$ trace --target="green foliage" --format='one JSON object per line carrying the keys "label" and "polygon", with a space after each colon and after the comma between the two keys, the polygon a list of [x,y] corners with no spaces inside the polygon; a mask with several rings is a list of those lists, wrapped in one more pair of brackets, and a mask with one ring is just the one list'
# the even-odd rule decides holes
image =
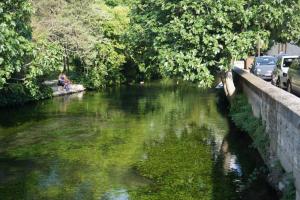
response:
{"label": "green foliage", "polygon": [[31,11],[31,8],[28,0],[8,0],[0,2],[0,64],[0,91],[3,87],[9,78],[10,79],[13,73],[21,71],[23,65],[27,63],[27,54],[31,47],[29,41],[31,34],[29,23]]}
{"label": "green foliage", "polygon": [[39,43],[35,43],[32,52],[32,61],[28,66],[27,71],[25,75],[25,80],[24,85],[25,83],[26,88],[28,88],[32,97],[37,98],[35,99],[40,99],[40,95],[39,94],[41,85],[45,80],[47,76],[48,75],[52,72],[57,72],[62,71],[62,65],[61,67],[62,57],[62,53],[63,51],[61,47],[56,43],[50,43],[46,41],[43,41]]}
{"label": "green foliage", "polygon": [[125,56],[124,52],[125,47],[122,43],[120,38],[128,26],[129,20],[127,16],[129,10],[127,6],[121,6],[109,7],[101,1],[94,0],[92,1],[85,0],[79,1],[73,1],[39,0],[35,2],[36,13],[33,20],[34,36],[37,39],[45,38],[52,42],[54,41],[63,48],[61,63],[64,67],[64,69],[70,71],[73,66],[68,66],[73,63],[77,73],[77,79],[82,81],[88,88],[102,88],[108,85],[119,84],[122,78],[121,73],[121,68],[125,61]]}
{"label": "green foliage", "polygon": [[107,85],[113,85],[118,84],[121,82],[121,78],[120,67],[125,61],[125,56],[116,52],[112,46],[104,44],[98,44],[95,48],[95,53],[91,56],[94,56],[90,59],[94,61],[94,63],[88,69],[87,67],[86,82],[90,88],[102,88],[106,86]]}
{"label": "green foliage", "polygon": [[[50,93],[49,89],[42,85],[42,81],[41,77],[52,71],[57,70],[59,63],[59,49],[55,43],[49,43],[45,42],[33,43],[31,40],[31,30],[30,26],[31,10],[31,6],[28,0],[17,1],[11,0],[0,3],[0,43],[2,44],[0,48],[0,106],[18,104],[37,99],[49,97]],[[12,78],[22,81],[19,83],[13,83]]]}
{"label": "green foliage", "polygon": [[[127,16],[129,10],[123,1],[117,2],[123,6],[108,7],[103,1],[93,0],[94,1],[85,0],[77,1],[57,0],[22,0],[20,1],[10,0],[0,3],[0,43],[4,45],[0,45],[0,90],[3,89],[3,93],[6,97],[12,93],[7,93],[12,87],[5,84],[12,78],[22,79],[22,88],[26,88],[26,95],[30,95],[30,99],[40,99],[43,88],[42,82],[52,74],[57,74],[63,70],[75,75],[74,78],[81,81],[87,86],[91,88],[102,88],[108,85],[119,84],[124,81],[124,77],[121,72],[123,64],[125,63],[125,47],[122,43],[121,38],[129,23],[129,19]],[[19,90],[16,90],[16,95],[19,96]],[[31,5],[34,11],[32,16],[32,12]],[[25,97],[23,101],[28,101]],[[10,98],[14,98],[13,94]]]}
{"label": "green foliage", "polygon": [[119,0],[105,0],[105,3],[109,6],[115,7],[116,6],[120,4],[122,2]]}
{"label": "green foliage", "polygon": [[271,38],[276,42],[286,43],[287,42],[299,43],[300,41],[299,35],[300,35],[300,1],[282,1],[284,2],[276,1],[268,1],[269,6],[265,5],[259,12],[264,14],[258,16],[258,20],[266,20],[267,22],[271,21],[274,23],[266,23],[266,25],[271,34]]}
{"label": "green foliage", "polygon": [[31,97],[26,89],[22,84],[11,84],[0,91],[0,105],[3,106],[18,104],[31,100]]}
{"label": "green foliage", "polygon": [[[94,89],[124,82],[135,82],[131,79],[149,79],[165,77],[177,78],[197,82],[199,86],[206,88],[213,84],[215,70],[229,70],[233,60],[243,58],[254,51],[258,40],[262,40],[267,47],[270,39],[280,41],[298,41],[300,17],[296,14],[299,8],[296,0],[278,1],[267,0],[262,2],[254,0],[250,1],[242,0],[233,1],[225,0],[212,1],[206,0],[199,2],[191,0],[179,0],[175,1],[161,0],[151,0],[147,1],[139,0],[46,0],[8,0],[0,3],[0,91],[12,77],[25,79],[24,85],[34,99],[38,99],[42,81],[46,79],[49,73],[57,73],[63,69],[73,75],[75,79]],[[131,16],[127,15],[132,7]]]}
{"label": "green foliage", "polygon": [[46,86],[41,86],[35,95],[36,96],[32,96],[31,91],[22,84],[18,83],[13,83],[4,87],[0,92],[0,107],[7,106],[21,105],[27,102],[33,101],[37,99],[41,99],[50,98],[52,95],[52,89]]}
{"label": "green foliage", "polygon": [[[190,0],[179,0],[175,1],[161,0],[152,0],[146,1],[140,0],[135,3],[132,13],[131,27],[127,37],[131,54],[139,65],[146,73],[150,73],[159,71],[163,76],[175,77],[181,77],[185,80],[196,82],[202,87],[209,87],[213,82],[213,78],[212,71],[217,68],[223,71],[230,69],[232,61],[244,58],[250,53],[254,53],[258,39],[267,44],[270,39],[275,39],[274,32],[280,32],[280,38],[288,40],[291,29],[295,30],[293,18],[295,13],[293,11],[298,5],[296,0],[280,1],[266,0],[268,1],[224,0],[213,1],[209,0],[198,1]],[[290,29],[286,29],[288,25]]]}
{"label": "green foliage", "polygon": [[43,83],[48,75],[52,72],[58,73],[61,69],[61,60],[61,51],[60,47],[54,43],[42,42],[40,43],[28,43],[28,51],[25,59],[30,61],[21,67],[19,73],[14,72],[12,75],[16,76],[19,83],[15,84],[13,79],[8,79],[8,82],[4,85],[0,91],[0,106],[12,105],[17,104],[21,104],[30,101],[43,99],[48,98],[52,96],[52,92],[51,88],[46,87]]}
{"label": "green foliage", "polygon": [[127,5],[125,6],[131,5],[134,0],[104,0],[105,4],[107,4],[109,6],[114,7],[120,5]]}
{"label": "green foliage", "polygon": [[252,108],[247,99],[244,95],[237,95],[234,99],[231,105],[230,111],[230,115],[235,124],[240,128],[246,132],[252,137],[253,141],[253,146],[259,150],[262,155],[262,156],[266,156],[268,152],[269,144],[269,140],[268,136],[265,132],[265,127],[262,123],[261,119],[255,118],[252,113]]}

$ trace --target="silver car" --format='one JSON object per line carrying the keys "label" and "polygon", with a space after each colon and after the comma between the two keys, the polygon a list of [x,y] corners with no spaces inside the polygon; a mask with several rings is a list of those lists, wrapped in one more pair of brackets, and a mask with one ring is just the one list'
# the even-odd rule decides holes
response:
{"label": "silver car", "polygon": [[272,79],[272,73],[276,65],[277,60],[275,57],[269,56],[262,56],[260,57],[256,57],[253,64],[251,69],[251,73],[252,73],[257,76],[267,81],[271,81]]}
{"label": "silver car", "polygon": [[298,58],[296,61],[295,59],[289,68],[287,78],[287,91],[295,94],[300,95],[300,61]]}

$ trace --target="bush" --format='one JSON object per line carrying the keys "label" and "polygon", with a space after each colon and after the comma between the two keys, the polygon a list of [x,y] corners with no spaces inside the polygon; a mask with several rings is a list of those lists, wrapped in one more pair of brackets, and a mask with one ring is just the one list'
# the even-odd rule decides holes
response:
{"label": "bush", "polygon": [[120,1],[118,0],[105,0],[105,3],[109,6],[115,7],[116,6],[120,4]]}
{"label": "bush", "polygon": [[17,83],[12,83],[7,85],[1,90],[0,91],[0,107],[8,106],[17,105],[23,104],[31,101],[43,99],[52,97],[52,89],[46,86],[40,86],[40,89],[35,97],[32,96],[30,92],[23,84]]}

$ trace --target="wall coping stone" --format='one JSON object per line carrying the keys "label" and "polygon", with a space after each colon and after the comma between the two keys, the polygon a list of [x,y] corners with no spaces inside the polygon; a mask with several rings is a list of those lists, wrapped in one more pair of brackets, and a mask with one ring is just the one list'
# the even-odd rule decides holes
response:
{"label": "wall coping stone", "polygon": [[273,99],[281,105],[281,106],[299,117],[299,121],[300,119],[300,98],[292,94],[269,83],[254,75],[243,69],[241,69],[236,67],[232,69],[234,70],[233,71],[241,76],[247,83],[250,86],[256,90],[256,92],[261,93],[268,96]]}

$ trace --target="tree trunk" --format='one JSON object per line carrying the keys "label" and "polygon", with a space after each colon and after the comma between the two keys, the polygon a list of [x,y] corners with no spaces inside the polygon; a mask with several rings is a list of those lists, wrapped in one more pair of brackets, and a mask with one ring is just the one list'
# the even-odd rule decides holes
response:
{"label": "tree trunk", "polygon": [[289,44],[285,43],[285,54],[287,54],[287,45]]}
{"label": "tree trunk", "polygon": [[233,80],[233,77],[232,72],[230,69],[229,71],[223,72],[221,74],[221,78],[224,88],[225,93],[229,101],[231,101],[233,98],[235,94],[236,90]]}
{"label": "tree trunk", "polygon": [[66,73],[68,69],[68,58],[67,47],[68,46],[64,45],[64,58],[63,59],[64,63],[64,67],[63,71]]}
{"label": "tree trunk", "polygon": [[260,57],[261,53],[261,43],[260,39],[258,39],[257,48],[257,56]]}
{"label": "tree trunk", "polygon": [[66,60],[66,55],[63,56],[63,61],[64,65],[63,68],[63,72],[66,72],[66,67],[67,69],[66,64],[67,61]]}
{"label": "tree trunk", "polygon": [[68,74],[70,70],[69,63],[69,57],[67,55],[66,60],[66,64],[67,72]]}

